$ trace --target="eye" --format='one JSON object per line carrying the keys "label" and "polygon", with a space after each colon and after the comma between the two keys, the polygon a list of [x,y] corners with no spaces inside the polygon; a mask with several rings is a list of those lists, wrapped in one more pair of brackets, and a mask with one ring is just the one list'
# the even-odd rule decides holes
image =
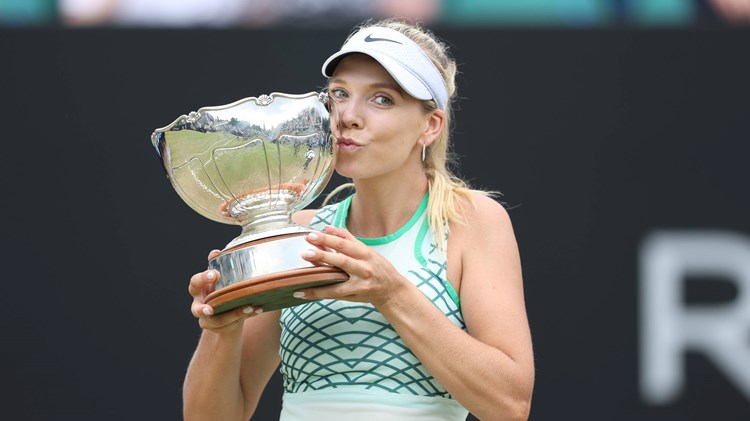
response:
{"label": "eye", "polygon": [[343,89],[339,88],[332,88],[330,89],[329,90],[329,97],[333,98],[335,100],[339,100],[344,99],[348,97],[348,95]]}
{"label": "eye", "polygon": [[377,95],[374,100],[377,105],[385,106],[389,106],[394,105],[394,101],[389,97],[381,94],[382,95]]}

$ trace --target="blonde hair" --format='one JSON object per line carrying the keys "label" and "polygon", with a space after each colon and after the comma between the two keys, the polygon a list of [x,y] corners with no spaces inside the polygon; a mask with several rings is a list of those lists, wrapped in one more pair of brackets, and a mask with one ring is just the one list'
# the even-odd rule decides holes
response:
{"label": "blonde hair", "polygon": [[[414,41],[427,55],[442,75],[446,85],[449,99],[445,111],[445,123],[441,132],[432,144],[427,148],[423,165],[428,181],[429,198],[427,210],[428,223],[438,247],[442,250],[446,250],[447,229],[450,222],[465,222],[461,211],[462,203],[472,203],[472,192],[490,196],[496,195],[497,192],[484,191],[472,189],[462,180],[451,172],[450,167],[454,162],[450,148],[450,138],[452,126],[452,116],[451,103],[456,96],[455,78],[457,71],[456,62],[449,54],[447,45],[441,41],[429,30],[419,25],[395,18],[376,21],[369,20],[355,28],[351,35],[362,29],[373,27],[383,27],[398,31]],[[344,189],[353,187],[353,183],[346,183],[336,188],[326,197],[324,205]],[[437,109],[437,104],[432,100],[425,100],[423,104],[427,112]]]}

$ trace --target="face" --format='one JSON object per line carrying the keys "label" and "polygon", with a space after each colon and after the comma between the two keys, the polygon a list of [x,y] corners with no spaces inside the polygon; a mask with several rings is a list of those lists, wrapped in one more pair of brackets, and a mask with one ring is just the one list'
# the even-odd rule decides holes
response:
{"label": "face", "polygon": [[422,172],[421,151],[423,142],[428,146],[434,139],[435,126],[442,124],[442,118],[435,117],[436,111],[426,112],[421,102],[404,92],[390,75],[377,61],[363,54],[351,54],[341,60],[329,82],[329,97],[332,102],[331,123],[338,150],[336,169],[339,174],[354,179],[373,179],[379,177],[410,177],[412,172]]}

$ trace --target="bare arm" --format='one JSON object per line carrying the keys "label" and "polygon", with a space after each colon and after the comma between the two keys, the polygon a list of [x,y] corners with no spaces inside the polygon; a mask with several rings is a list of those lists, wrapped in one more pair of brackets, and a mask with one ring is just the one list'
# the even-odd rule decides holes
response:
{"label": "bare arm", "polygon": [[279,337],[278,311],[260,314],[257,309],[249,307],[241,308],[212,317],[212,310],[205,302],[205,297],[211,290],[218,276],[217,271],[206,271],[195,275],[191,278],[190,291],[194,298],[192,312],[199,320],[203,333],[188,369],[184,384],[183,397],[184,401],[183,410],[185,420],[247,420],[251,416],[266,385],[279,363],[278,351]]}
{"label": "bare arm", "polygon": [[[279,311],[264,313],[250,307],[242,308],[214,317],[212,308],[205,303],[205,297],[212,291],[218,276],[217,271],[206,271],[192,276],[190,290],[194,298],[192,312],[199,319],[203,332],[198,346],[189,366],[184,385],[184,420],[247,420],[255,410],[264,389],[280,362],[278,353],[280,340]],[[316,210],[304,210],[291,216],[294,222],[300,224],[309,224]],[[212,251],[209,260],[217,255],[219,251]]]}
{"label": "bare arm", "polygon": [[476,208],[467,209],[467,224],[452,227],[450,247],[457,247],[460,252],[462,310],[469,334],[454,325],[412,284],[396,271],[387,261],[358,242],[346,230],[330,228],[313,244],[324,244],[340,253],[317,252],[309,259],[339,266],[350,274],[350,282],[305,291],[305,298],[331,298],[371,302],[395,328],[404,341],[437,380],[466,408],[481,419],[506,420],[524,420],[528,418],[534,378],[532,347],[525,308],[518,250],[508,215],[500,205],[488,198],[476,197]]}
{"label": "bare arm", "polygon": [[427,300],[418,298],[412,288],[406,288],[407,293],[396,295],[380,311],[394,325],[405,342],[435,377],[455,398],[480,419],[525,420],[529,415],[534,376],[534,366],[531,340],[525,308],[520,263],[516,242],[507,213],[491,199],[477,198],[477,208],[469,212],[468,224],[457,226],[450,234],[458,239],[451,246],[461,245],[461,276],[460,301],[468,334],[458,329]]}

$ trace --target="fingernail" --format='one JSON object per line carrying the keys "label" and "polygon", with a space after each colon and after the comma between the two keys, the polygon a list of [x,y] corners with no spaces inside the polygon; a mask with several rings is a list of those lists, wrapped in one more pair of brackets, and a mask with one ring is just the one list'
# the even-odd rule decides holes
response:
{"label": "fingernail", "polygon": [[298,298],[303,298],[305,297],[305,293],[301,291],[297,291],[293,293],[293,297]]}
{"label": "fingernail", "polygon": [[205,315],[212,315],[213,312],[211,308],[209,307],[204,307],[203,310],[202,310]]}
{"label": "fingernail", "polygon": [[319,237],[317,233],[310,233],[309,235],[308,233],[308,238],[313,241],[318,239]]}
{"label": "fingernail", "polygon": [[211,270],[212,271],[208,271],[208,273],[206,275],[207,279],[210,281],[214,280],[215,276],[214,272]]}
{"label": "fingernail", "polygon": [[311,258],[315,256],[315,252],[311,250],[305,250],[304,252],[303,250],[302,256],[307,258]]}
{"label": "fingernail", "polygon": [[250,314],[251,313],[255,310],[253,307],[249,306],[244,308],[243,308],[242,312],[246,314]]}

